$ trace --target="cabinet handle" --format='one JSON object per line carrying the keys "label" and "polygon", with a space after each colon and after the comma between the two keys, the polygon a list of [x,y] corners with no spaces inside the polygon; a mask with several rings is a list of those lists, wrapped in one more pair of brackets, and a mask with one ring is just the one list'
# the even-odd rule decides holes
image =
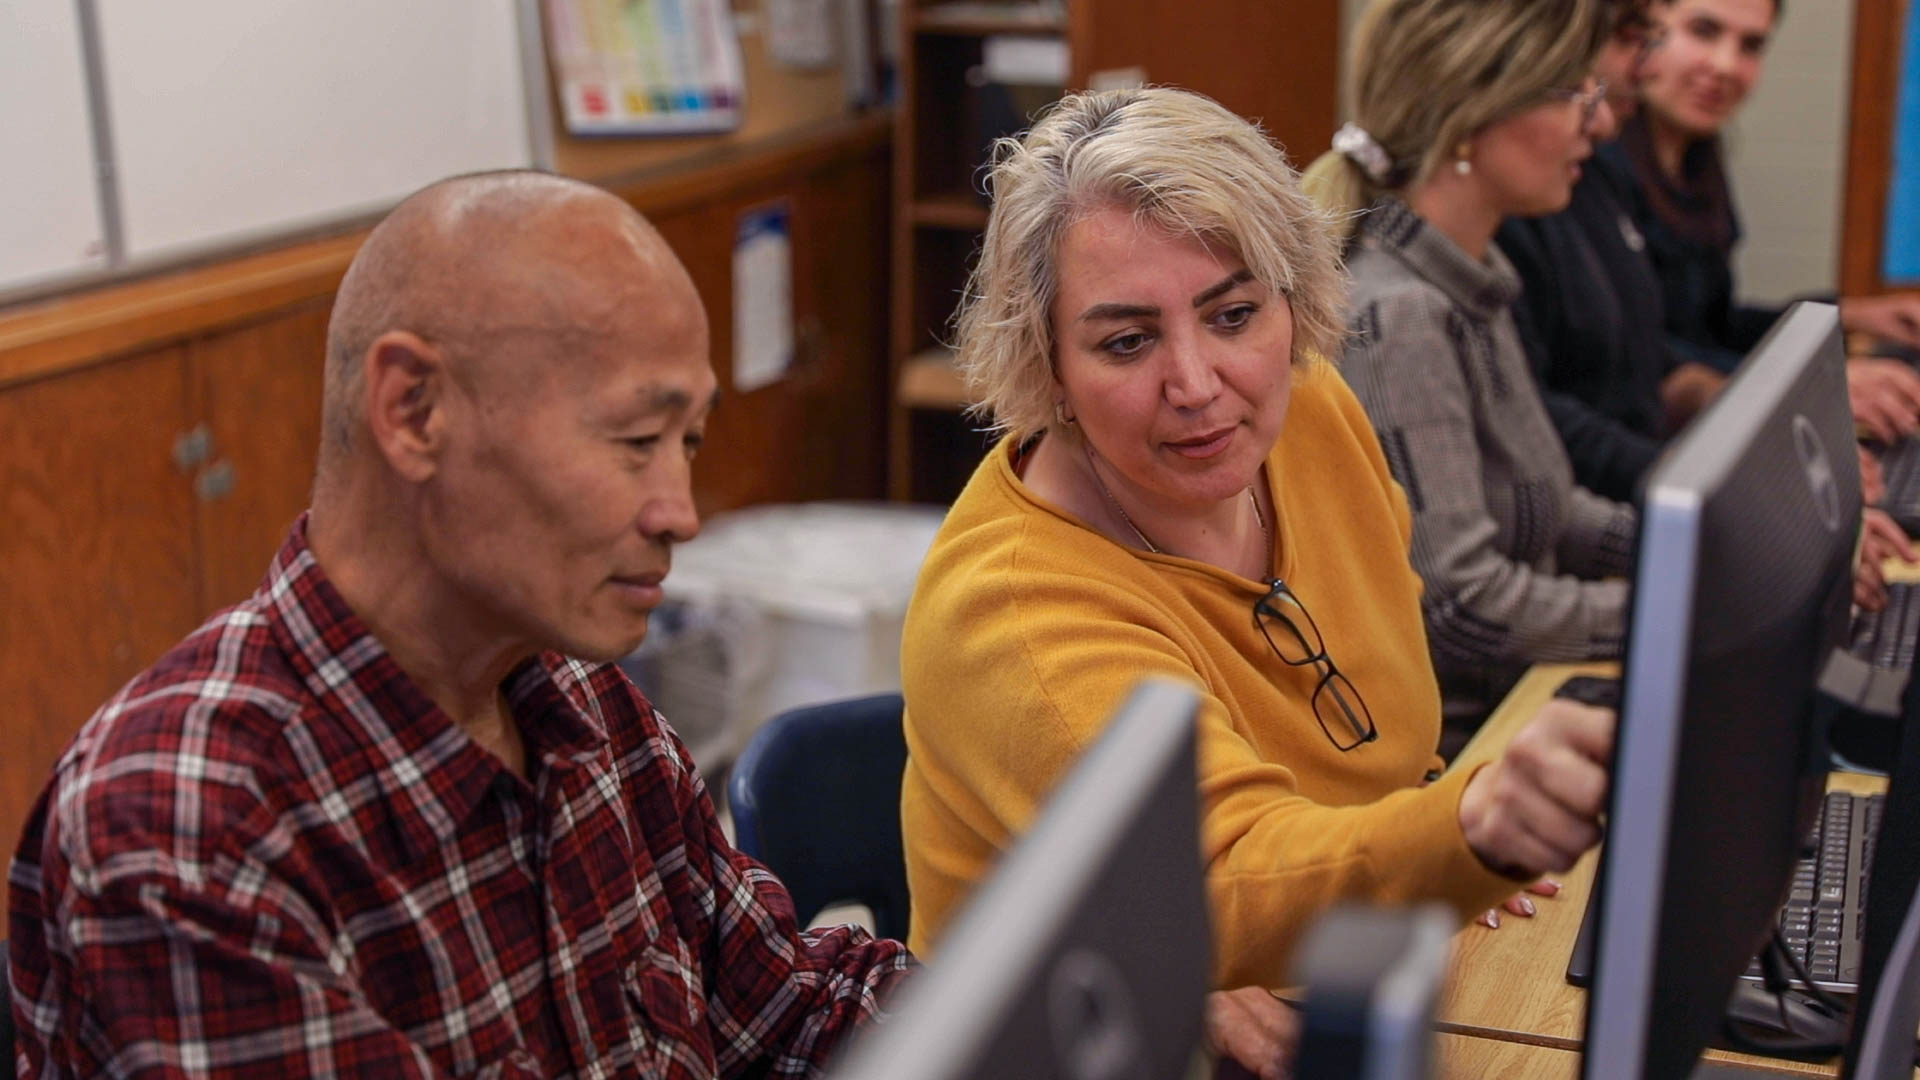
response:
{"label": "cabinet handle", "polygon": [[221,460],[209,466],[196,477],[194,485],[196,495],[203,501],[215,501],[227,497],[232,491],[235,485],[235,473],[231,462]]}
{"label": "cabinet handle", "polygon": [[177,435],[172,448],[172,459],[178,471],[187,472],[202,464],[211,456],[213,448],[212,434],[206,423],[200,423],[190,430]]}

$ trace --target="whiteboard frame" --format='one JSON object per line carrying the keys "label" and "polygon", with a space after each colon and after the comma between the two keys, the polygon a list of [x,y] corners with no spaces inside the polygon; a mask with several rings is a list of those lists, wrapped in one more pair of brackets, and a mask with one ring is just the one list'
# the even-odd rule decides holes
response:
{"label": "whiteboard frame", "polygon": [[[75,271],[54,271],[0,287],[0,308],[42,297],[217,260],[241,256],[290,243],[365,228],[389,212],[400,199],[383,199],[294,220],[226,234],[201,244],[181,244],[150,256],[128,256],[124,210],[115,146],[113,118],[105,75],[98,0],[73,0],[79,32],[86,102],[95,165],[93,177],[105,257],[104,266]],[[512,0],[529,161],[534,169],[552,172],[556,166],[555,131],[540,0]]]}

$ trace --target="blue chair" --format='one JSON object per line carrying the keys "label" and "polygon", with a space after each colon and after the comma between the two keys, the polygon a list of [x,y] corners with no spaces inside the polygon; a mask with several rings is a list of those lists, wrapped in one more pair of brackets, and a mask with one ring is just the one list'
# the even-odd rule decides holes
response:
{"label": "blue chair", "polygon": [[787,886],[803,926],[829,904],[856,902],[871,908],[879,937],[906,940],[909,906],[899,821],[900,783],[907,754],[902,728],[903,699],[895,693],[790,710],[775,717],[752,738],[730,773],[727,790],[740,850],[768,866]]}

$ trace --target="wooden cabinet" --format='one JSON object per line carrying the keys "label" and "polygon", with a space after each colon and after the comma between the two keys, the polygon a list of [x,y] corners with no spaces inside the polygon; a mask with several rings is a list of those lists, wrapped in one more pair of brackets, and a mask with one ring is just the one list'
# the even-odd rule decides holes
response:
{"label": "wooden cabinet", "polygon": [[8,527],[0,530],[0,679],[7,720],[0,730],[0,828],[8,854],[46,772],[79,722],[210,613],[250,595],[293,518],[305,507],[317,443],[322,366],[314,342],[324,337],[325,304],[311,302],[240,327],[0,391],[0,459]]}
{"label": "wooden cabinet", "polygon": [[[0,313],[0,492],[5,499],[0,558],[0,862],[10,857],[31,802],[75,729],[107,698],[214,611],[249,596],[309,496],[319,437],[325,331],[333,291],[364,234],[355,234]],[[725,394],[694,475],[696,503],[706,515],[758,502],[884,495],[890,116],[845,120],[753,147],[725,146],[710,156],[608,185],[652,219],[688,266],[710,318],[714,361]],[[795,364],[785,379],[747,393],[732,387],[734,241],[741,214],[773,203],[786,207],[791,235]]]}
{"label": "wooden cabinet", "polygon": [[961,0],[903,0],[899,106],[896,111],[894,261],[898,269],[891,320],[892,383],[890,490],[896,498],[950,501],[986,446],[976,428],[957,413],[968,403],[948,350],[952,315],[988,215],[979,173],[993,125],[983,124],[977,77],[988,39],[996,35],[1036,36],[1063,41],[1067,52],[1066,88],[1135,83],[1181,86],[1208,94],[1243,116],[1259,120],[1299,166],[1326,149],[1335,127],[1341,14],[1339,0],[1290,0],[1286,3],[1252,3],[1245,0]]}
{"label": "wooden cabinet", "polygon": [[323,344],[331,299],[309,302],[260,321],[192,342],[187,351],[189,392],[208,437],[205,461],[196,468],[193,482],[200,556],[198,608],[203,615],[237,602],[253,593],[291,523],[308,504],[319,439],[323,373]]}
{"label": "wooden cabinet", "polygon": [[[704,515],[753,503],[831,498],[878,498],[884,493],[886,383],[888,147],[880,142],[861,155],[787,177],[771,177],[743,185],[698,208],[655,214],[652,219],[689,269],[709,315],[712,354],[723,399],[709,426],[708,441],[695,468],[696,501]],[[785,379],[748,393],[735,390],[731,369],[734,350],[732,244],[742,215],[770,205],[786,210],[792,253],[794,361]]]}

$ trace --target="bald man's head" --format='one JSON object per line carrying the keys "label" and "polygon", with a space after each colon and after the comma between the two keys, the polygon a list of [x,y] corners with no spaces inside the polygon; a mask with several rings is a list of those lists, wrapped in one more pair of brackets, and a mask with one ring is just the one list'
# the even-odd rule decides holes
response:
{"label": "bald man's head", "polygon": [[552,367],[533,373],[501,360],[559,360],[584,353],[628,304],[658,305],[702,319],[696,294],[684,270],[655,230],[620,199],[592,185],[543,173],[516,171],[460,176],[436,183],[407,198],[375,228],[348,269],[335,300],[328,331],[320,470],[322,481],[363,444],[363,374],[370,349],[390,332],[405,331],[446,353],[452,374],[464,382],[499,376],[515,379],[565,377],[566,371]]}

